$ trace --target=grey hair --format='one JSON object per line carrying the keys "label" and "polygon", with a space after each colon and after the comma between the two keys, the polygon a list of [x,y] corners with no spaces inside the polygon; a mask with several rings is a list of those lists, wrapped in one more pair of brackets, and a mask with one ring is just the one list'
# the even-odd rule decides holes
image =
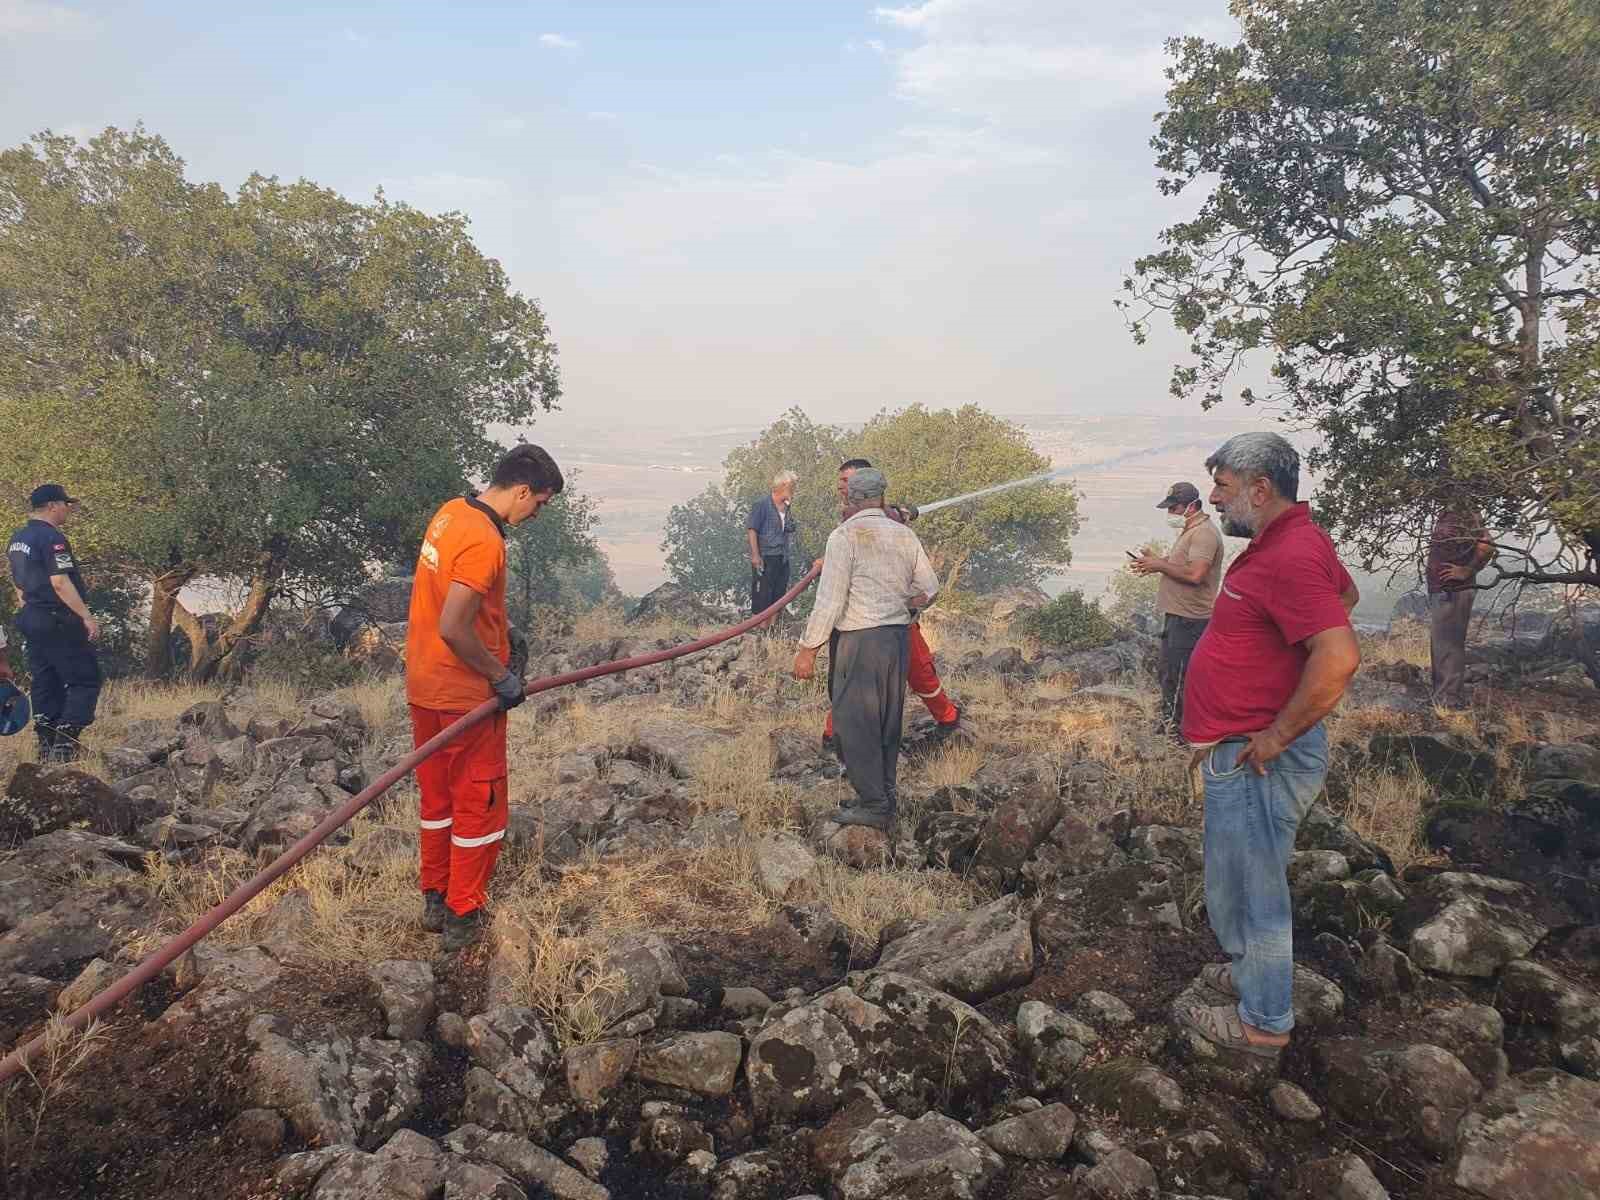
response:
{"label": "grey hair", "polygon": [[1209,475],[1219,468],[1226,469],[1246,480],[1267,478],[1282,498],[1292,502],[1298,499],[1300,455],[1291,443],[1279,434],[1268,432],[1248,432],[1231,437],[1205,461],[1205,468]]}
{"label": "grey hair", "polygon": [[773,478],[771,486],[773,490],[796,483],[798,479],[797,473],[787,470],[778,472]]}

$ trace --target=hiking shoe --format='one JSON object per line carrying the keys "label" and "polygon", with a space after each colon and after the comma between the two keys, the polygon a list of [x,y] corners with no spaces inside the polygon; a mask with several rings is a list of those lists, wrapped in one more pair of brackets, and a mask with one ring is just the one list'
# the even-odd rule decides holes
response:
{"label": "hiking shoe", "polygon": [[54,735],[50,755],[50,761],[58,763],[72,763],[82,758],[84,749],[79,739],[83,727],[63,724],[54,727]]}
{"label": "hiking shoe", "polygon": [[479,908],[461,916],[447,909],[442,934],[442,948],[445,953],[451,953],[462,949],[474,943],[488,926],[489,919],[484,909]]}
{"label": "hiking shoe", "polygon": [[429,932],[438,933],[444,930],[448,911],[443,893],[431,890],[423,892],[423,906],[421,920],[422,929]]}

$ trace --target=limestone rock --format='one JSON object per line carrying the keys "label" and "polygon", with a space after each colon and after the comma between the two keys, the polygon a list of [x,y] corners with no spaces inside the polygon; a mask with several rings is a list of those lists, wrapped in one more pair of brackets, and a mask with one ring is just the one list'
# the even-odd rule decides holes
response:
{"label": "limestone rock", "polygon": [[536,1014],[531,1009],[503,1006],[470,1018],[467,1023],[467,1050],[475,1065],[488,1073],[516,1097],[529,1120],[507,1126],[514,1132],[526,1132],[541,1101],[557,1055],[554,1043]]}
{"label": "limestone rock", "polygon": [[556,1157],[526,1139],[510,1133],[495,1133],[474,1125],[465,1125],[451,1132],[444,1140],[445,1146],[455,1155],[483,1160],[506,1172],[533,1195],[552,1197],[556,1200],[608,1200],[610,1192]]}
{"label": "limestone rock", "polygon": [[124,973],[124,969],[100,958],[93,958],[72,982],[60,991],[55,1004],[57,1011],[64,1014],[73,1012],[116,981]]}
{"label": "limestone rock", "polygon": [[785,900],[796,887],[813,875],[817,867],[817,858],[803,841],[790,835],[778,834],[762,838],[754,846],[756,880],[764,892],[776,900]]}
{"label": "limestone rock", "polygon": [[724,731],[683,721],[665,721],[654,720],[642,722],[636,729],[624,756],[638,762],[661,766],[678,779],[689,779],[699,758],[707,752],[730,741],[733,735]]}
{"label": "limestone rock", "polygon": [[1179,1123],[1188,1112],[1188,1102],[1179,1083],[1149,1063],[1135,1058],[1119,1058],[1081,1069],[1073,1078],[1072,1092],[1081,1103],[1117,1115],[1128,1125],[1135,1128],[1153,1128]]}
{"label": "limestone rock", "polygon": [[1113,1150],[1082,1175],[1081,1182],[1088,1195],[1098,1200],[1154,1200],[1157,1194],[1157,1177],[1152,1165],[1126,1149],[1118,1148]]}
{"label": "limestone rock", "polygon": [[1409,956],[1418,967],[1443,974],[1482,977],[1491,976],[1504,965],[1527,954],[1549,931],[1525,909],[1531,892],[1525,885],[1471,873],[1447,872],[1426,879],[1414,892],[1415,911],[1408,911],[1411,931],[1408,948]]}
{"label": "limestone rock", "polygon": [[386,1019],[388,1037],[404,1041],[423,1039],[437,1009],[432,968],[428,963],[388,959],[369,968],[369,976]]}
{"label": "limestone rock", "polygon": [[1042,1002],[1028,1001],[1019,1006],[1016,1017],[1019,1046],[1028,1065],[1032,1085],[1042,1093],[1053,1093],[1062,1089],[1087,1054],[1087,1046],[1099,1039],[1091,1028]]}
{"label": "limestone rock", "polygon": [[992,1149],[1006,1156],[1038,1161],[1054,1161],[1062,1159],[1071,1145],[1076,1126],[1076,1116],[1065,1104],[1055,1103],[1023,1115],[1003,1120],[982,1130],[979,1135]]}
{"label": "limestone rock", "polygon": [[1030,981],[1034,971],[1034,952],[1028,920],[1014,898],[1006,897],[971,910],[948,914],[917,926],[913,931],[889,943],[879,960],[879,968],[912,976],[973,1004]]}
{"label": "limestone rock", "polygon": [[1146,862],[1165,861],[1186,871],[1202,871],[1204,867],[1203,844],[1201,830],[1173,826],[1151,825],[1132,829],[1127,842],[1128,851],[1134,859]]}
{"label": "limestone rock", "polygon": [[881,830],[859,825],[838,825],[830,821],[824,821],[816,828],[815,839],[822,851],[857,870],[873,870],[881,868],[891,861],[892,853],[889,838]]}
{"label": "limestone rock", "polygon": [[818,1005],[807,1005],[786,1013],[766,1025],[752,1040],[746,1064],[746,1075],[757,1118],[791,1121],[827,1116],[841,1101],[844,1086],[857,1075],[861,1052],[850,1030],[832,1011]]}
{"label": "limestone rock", "polygon": [[1460,1132],[1462,1151],[1454,1175],[1455,1185],[1487,1200],[1583,1200],[1600,1194],[1600,1084],[1555,1070],[1539,1069],[1517,1075],[1490,1094],[1463,1120]]}
{"label": "limestone rock", "polygon": [[1004,1169],[1002,1159],[967,1128],[941,1113],[928,1113],[914,1120],[884,1110],[870,1091],[833,1120],[820,1134],[814,1153],[822,1169],[829,1175],[837,1200],[896,1200],[918,1196],[939,1197],[943,1200],[978,1200]]}
{"label": "limestone rock", "polygon": [[742,1044],[740,1038],[729,1033],[711,1032],[707,1033],[689,1033],[644,1046],[639,1052],[633,1067],[634,1074],[646,1082],[678,1087],[710,1097],[723,1097],[731,1092],[742,1058]]}
{"label": "limestone rock", "polygon": [[411,1130],[400,1130],[373,1154],[354,1152],[341,1157],[320,1175],[311,1194],[313,1200],[358,1200],[377,1195],[405,1200],[429,1200],[440,1193],[445,1181],[446,1157],[431,1140]]}
{"label": "limestone rock", "polygon": [[377,1144],[396,1130],[421,1105],[420,1081],[433,1061],[430,1049],[422,1042],[402,1043],[308,1032],[279,1017],[264,1014],[250,1021],[246,1036],[253,1049],[247,1066],[250,1096],[257,1105],[280,1110],[305,1140],[314,1146],[347,1143],[359,1146]]}
{"label": "limestone rock", "polygon": [[19,763],[0,801],[0,842],[14,843],[72,826],[81,826],[96,834],[117,837],[128,835],[163,812],[161,805],[120,796],[97,777],[79,769],[29,762]]}
{"label": "limestone rock", "polygon": [[1132,1009],[1119,998],[1103,991],[1091,990],[1080,995],[1073,1001],[1073,1012],[1092,1027],[1102,1031],[1126,1028],[1136,1023],[1136,1016]]}
{"label": "limestone rock", "polygon": [[1424,1148],[1441,1155],[1453,1148],[1461,1119],[1483,1090],[1468,1069],[1454,1055],[1434,1045],[1381,1042],[1363,1038],[1341,1038],[1315,1044],[1313,1053],[1320,1070],[1326,1075],[1329,1105],[1335,1114],[1354,1123],[1390,1122]]}
{"label": "limestone rock", "polygon": [[1295,1122],[1315,1122],[1322,1118],[1322,1109],[1301,1087],[1288,1081],[1280,1081],[1270,1089],[1268,1098],[1273,1111],[1283,1120]]}
{"label": "limestone rock", "polygon": [[639,1051],[639,1043],[635,1038],[605,1040],[569,1047],[564,1056],[564,1069],[569,1093],[584,1109],[601,1110],[632,1067]]}
{"label": "limestone rock", "polygon": [[0,974],[11,973],[49,975],[71,964],[97,957],[108,957],[134,936],[157,925],[162,909],[149,891],[134,884],[115,884],[74,888],[46,909],[32,913],[0,937]]}
{"label": "limestone rock", "polygon": [[681,996],[687,993],[687,984],[667,943],[657,934],[634,934],[615,940],[597,969],[598,976],[606,985],[596,1003],[598,1013],[608,1025],[615,1025],[627,1018],[655,1007],[662,996]]}
{"label": "limestone rock", "polygon": [[1294,1194],[1297,1200],[1389,1200],[1389,1194],[1360,1157],[1350,1153],[1346,1153],[1304,1164],[1298,1172],[1298,1187]]}
{"label": "limestone rock", "polygon": [[233,950],[218,948],[202,942],[176,964],[175,981],[186,993],[163,1013],[160,1019],[163,1023],[176,1024],[197,1018],[214,1018],[226,1013],[251,1007],[277,985],[283,970],[277,958],[259,946],[247,946]]}

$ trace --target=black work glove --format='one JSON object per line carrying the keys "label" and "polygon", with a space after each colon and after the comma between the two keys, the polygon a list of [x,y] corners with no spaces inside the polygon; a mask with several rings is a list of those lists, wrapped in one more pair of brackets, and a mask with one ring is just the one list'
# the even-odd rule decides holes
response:
{"label": "black work glove", "polygon": [[919,515],[919,509],[913,504],[899,504],[895,506],[900,515],[903,522],[909,524],[915,521]]}
{"label": "black work glove", "polygon": [[509,711],[525,701],[525,684],[521,676],[509,670],[492,685],[503,711]]}
{"label": "black work glove", "polygon": [[530,652],[529,644],[526,635],[519,629],[513,626],[509,628],[510,655],[507,666],[510,671],[520,679],[525,679],[526,675]]}

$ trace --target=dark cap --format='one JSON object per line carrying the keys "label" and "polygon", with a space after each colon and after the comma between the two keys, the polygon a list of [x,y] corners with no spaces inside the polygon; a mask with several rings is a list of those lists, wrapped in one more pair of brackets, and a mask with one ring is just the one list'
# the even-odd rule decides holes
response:
{"label": "dark cap", "polygon": [[55,483],[45,483],[34,489],[30,496],[30,507],[37,510],[52,502],[63,502],[69,504],[76,504],[79,500],[70,496],[62,485]]}
{"label": "dark cap", "polygon": [[1195,485],[1186,481],[1174,483],[1169,489],[1167,495],[1156,507],[1165,510],[1177,505],[1186,505],[1198,502],[1200,498],[1199,492]]}

